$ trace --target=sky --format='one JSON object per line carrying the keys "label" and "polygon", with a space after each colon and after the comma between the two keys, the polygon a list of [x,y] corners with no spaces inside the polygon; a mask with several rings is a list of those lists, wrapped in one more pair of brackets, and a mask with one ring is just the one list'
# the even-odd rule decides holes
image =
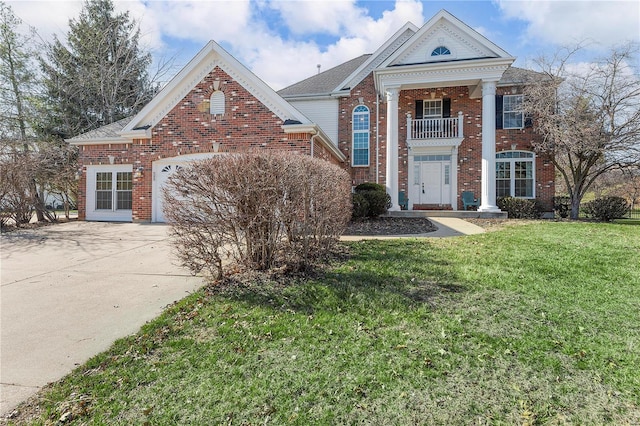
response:
{"label": "sky", "polygon": [[[588,47],[577,60],[588,61],[605,55],[610,47],[629,41],[640,42],[640,1],[521,1],[505,0],[483,1],[430,1],[408,0],[383,1],[329,0],[203,0],[197,1],[115,0],[116,11],[129,11],[131,17],[137,20],[141,29],[141,45],[153,54],[155,70],[163,63],[171,63],[172,67],[159,80],[166,81],[178,72],[212,38],[274,89],[280,89],[317,73],[319,64],[323,71],[365,53],[372,53],[408,21],[420,27],[441,9],[445,9],[516,58],[515,66],[531,67],[533,59],[543,54],[551,55],[561,47],[582,42]],[[55,35],[65,41],[69,20],[77,18],[82,7],[82,1],[53,1],[10,0],[5,1],[25,24],[35,28],[43,41],[51,41]]]}

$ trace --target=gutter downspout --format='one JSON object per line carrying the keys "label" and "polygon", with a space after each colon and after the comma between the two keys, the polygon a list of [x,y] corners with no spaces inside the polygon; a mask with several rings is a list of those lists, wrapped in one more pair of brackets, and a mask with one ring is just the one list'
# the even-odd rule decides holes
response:
{"label": "gutter downspout", "polygon": [[314,155],[314,138],[318,137],[320,135],[318,134],[314,134],[310,139],[310,155],[313,159]]}
{"label": "gutter downspout", "polygon": [[376,161],[376,184],[379,184],[379,107],[380,103],[379,101],[380,99],[379,94],[376,90],[376,157],[375,155]]}

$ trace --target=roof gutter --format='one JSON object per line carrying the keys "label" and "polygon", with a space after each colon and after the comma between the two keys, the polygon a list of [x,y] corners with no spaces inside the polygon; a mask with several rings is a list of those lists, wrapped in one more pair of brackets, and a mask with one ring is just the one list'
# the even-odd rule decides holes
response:
{"label": "roof gutter", "polygon": [[313,145],[313,140],[315,136],[319,136],[319,142],[338,159],[342,162],[346,161],[346,156],[332,143],[330,138],[324,133],[318,125],[311,123],[313,124],[294,124],[281,126],[285,133],[285,134],[300,133],[307,133],[313,135],[311,142]]}

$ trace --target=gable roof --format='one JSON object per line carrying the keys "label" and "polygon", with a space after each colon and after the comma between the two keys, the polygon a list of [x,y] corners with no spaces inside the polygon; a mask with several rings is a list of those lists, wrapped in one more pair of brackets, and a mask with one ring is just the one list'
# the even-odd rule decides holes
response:
{"label": "gable roof", "polygon": [[221,68],[282,120],[293,119],[305,124],[310,124],[310,120],[280,96],[271,88],[212,39],[156,96],[125,126],[122,132],[122,136],[133,138],[150,138],[149,128],[154,126],[194,88],[204,77],[216,67]]}
{"label": "gable roof", "polygon": [[[504,50],[447,11],[442,9],[428,21],[405,43],[398,49],[382,64],[380,68],[395,66],[434,63],[439,62],[448,62],[477,59],[494,58],[515,59]],[[431,56],[432,51],[441,46],[447,47],[451,52],[447,55]]]}
{"label": "gable roof", "polygon": [[364,54],[325,71],[284,88],[277,92],[280,95],[287,98],[291,97],[329,94],[335,91],[346,78],[363,64],[372,54]]}
{"label": "gable roof", "polygon": [[354,87],[359,83],[395,51],[418,31],[418,27],[411,23],[407,22],[372,54],[365,54],[350,60],[317,75],[313,76],[280,90],[278,94],[288,99],[302,97],[329,95],[348,90]]}

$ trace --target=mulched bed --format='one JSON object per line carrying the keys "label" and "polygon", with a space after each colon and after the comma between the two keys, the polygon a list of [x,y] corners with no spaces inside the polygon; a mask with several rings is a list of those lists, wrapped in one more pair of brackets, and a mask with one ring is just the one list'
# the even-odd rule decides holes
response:
{"label": "mulched bed", "polygon": [[438,229],[426,218],[409,218],[387,217],[381,217],[363,220],[351,221],[348,225],[344,235],[351,236],[377,236],[404,235],[423,234],[436,231]]}

